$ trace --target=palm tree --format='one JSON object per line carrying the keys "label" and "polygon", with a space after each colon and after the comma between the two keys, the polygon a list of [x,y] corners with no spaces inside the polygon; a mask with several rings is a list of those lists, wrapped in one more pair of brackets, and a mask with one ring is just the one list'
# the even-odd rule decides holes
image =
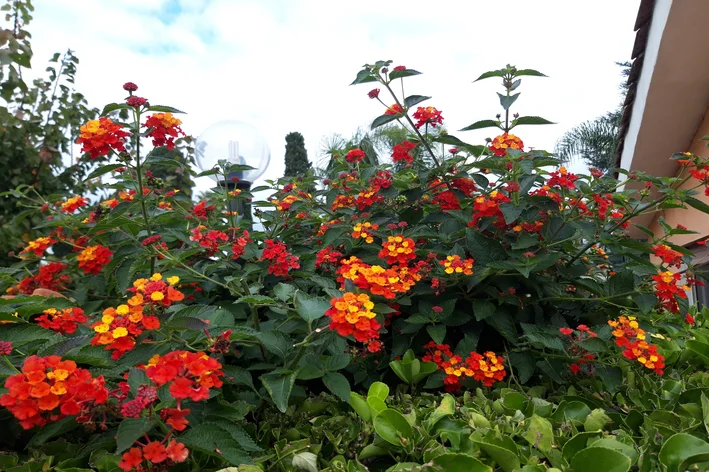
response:
{"label": "palm tree", "polygon": [[[568,131],[556,144],[555,151],[562,161],[568,162],[579,157],[587,166],[594,167],[606,172],[615,167],[622,112],[622,104],[617,109],[595,119],[580,124]],[[621,74],[625,79],[630,73],[631,63],[627,62],[617,63],[622,69]],[[620,86],[622,99],[621,104],[627,92],[627,79]]]}

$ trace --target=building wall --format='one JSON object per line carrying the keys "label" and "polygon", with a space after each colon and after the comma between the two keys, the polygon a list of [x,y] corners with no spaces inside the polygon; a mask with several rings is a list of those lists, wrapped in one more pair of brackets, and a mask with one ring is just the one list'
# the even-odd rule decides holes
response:
{"label": "building wall", "polygon": [[[673,243],[684,247],[709,236],[709,216],[691,207],[687,209],[674,208],[664,210],[656,215],[649,227],[655,234],[662,235],[663,231],[657,220],[660,215],[664,216],[665,222],[673,228],[680,224],[690,230],[697,231],[699,234],[675,235],[669,240]],[[675,152],[683,152],[688,151],[702,157],[709,158],[709,141],[700,141],[702,137],[709,136],[709,108],[708,108],[688,149],[679,149]],[[709,204],[709,197],[704,195],[704,188],[700,187],[695,198]],[[691,178],[680,188],[687,189],[695,187],[700,183],[695,179]]]}

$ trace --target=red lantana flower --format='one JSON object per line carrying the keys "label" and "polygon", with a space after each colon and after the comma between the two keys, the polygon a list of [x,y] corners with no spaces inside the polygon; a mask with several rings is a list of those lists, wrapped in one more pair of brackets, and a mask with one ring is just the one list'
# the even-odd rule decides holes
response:
{"label": "red lantana flower", "polygon": [[416,112],[413,113],[412,117],[417,120],[415,125],[418,129],[427,124],[431,125],[434,128],[442,124],[444,119],[441,115],[440,111],[433,107],[418,107]]}
{"label": "red lantana flower", "polygon": [[399,162],[403,160],[410,164],[413,162],[413,157],[410,153],[417,145],[414,143],[406,141],[401,143],[394,146],[391,156],[394,163]]}
{"label": "red lantana flower", "polygon": [[401,107],[401,106],[397,104],[394,104],[388,108],[385,112],[384,114],[387,115],[395,115],[404,113],[404,111]]}
{"label": "red lantana flower", "polygon": [[278,276],[287,276],[290,269],[296,269],[300,268],[300,264],[298,263],[299,257],[294,255],[287,251],[286,245],[280,242],[275,241],[268,239],[270,240],[265,240],[266,247],[264,248],[261,260],[269,261],[268,273]]}
{"label": "red lantana flower", "polygon": [[170,150],[174,149],[175,145],[174,139],[178,137],[180,134],[184,136],[184,132],[180,129],[181,121],[169,113],[156,113],[148,117],[146,123],[142,126],[149,129],[147,136],[151,137],[153,146],[165,146]]}
{"label": "red lantana flower", "polygon": [[360,149],[352,149],[347,153],[346,158],[347,162],[354,163],[358,163],[362,161],[366,156],[365,152]]}
{"label": "red lantana flower", "polygon": [[214,388],[220,388],[223,384],[221,377],[223,378],[222,365],[215,359],[202,352],[174,351],[163,356],[155,355],[149,362],[146,373],[152,382],[159,386],[168,385],[170,393],[177,400],[191,399],[193,401],[200,401],[209,399],[209,389]]}
{"label": "red lantana flower", "polygon": [[61,334],[72,334],[76,331],[78,324],[86,323],[87,319],[82,309],[78,307],[74,307],[61,310],[51,308],[44,311],[36,320],[39,326],[49,329]]}
{"label": "red lantana flower", "polygon": [[104,266],[109,263],[113,254],[108,248],[101,245],[95,245],[87,247],[78,254],[77,259],[79,262],[79,266],[84,272],[86,274],[96,275],[101,272]]}
{"label": "red lantana flower", "polygon": [[61,204],[61,211],[64,213],[72,213],[78,209],[78,208],[83,207],[88,205],[88,200],[81,196],[77,196],[69,198],[66,202]]}
{"label": "red lantana flower", "polygon": [[524,145],[521,139],[514,135],[506,133],[498,136],[493,139],[489,147],[490,151],[492,151],[494,156],[502,157],[507,155],[507,149],[523,150]]}
{"label": "red lantana flower", "polygon": [[21,254],[32,253],[41,258],[48,247],[58,242],[50,237],[41,237],[34,240],[30,241],[24,249],[19,253]]}
{"label": "red lantana flower", "polygon": [[123,126],[114,122],[108,118],[102,117],[97,120],[88,121],[85,125],[80,128],[80,136],[75,143],[83,145],[81,151],[89,154],[92,160],[102,156],[110,155],[111,150],[120,152],[125,150],[125,141],[130,134],[122,130]]}

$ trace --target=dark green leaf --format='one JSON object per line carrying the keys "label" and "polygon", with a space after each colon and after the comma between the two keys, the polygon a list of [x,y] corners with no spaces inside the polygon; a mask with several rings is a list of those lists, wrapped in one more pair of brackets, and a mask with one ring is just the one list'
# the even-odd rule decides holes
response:
{"label": "dark green leaf", "polygon": [[416,95],[412,95],[410,96],[405,98],[404,103],[404,105],[407,109],[416,105],[422,102],[431,98],[432,97],[426,96]]}
{"label": "dark green leaf", "polygon": [[493,120],[480,120],[458,131],[466,131],[480,129],[493,127],[500,128],[500,122]]}
{"label": "dark green leaf", "polygon": [[271,373],[262,375],[260,378],[264,386],[279,410],[284,413],[287,409],[290,396],[296,377],[296,373],[284,369],[280,369]]}
{"label": "dark green leaf", "polygon": [[481,321],[495,314],[496,309],[495,305],[491,302],[487,300],[473,300],[472,305],[473,313],[477,321]]}
{"label": "dark green leaf", "polygon": [[331,306],[330,302],[324,298],[316,298],[300,291],[296,293],[295,300],[295,307],[297,312],[301,318],[310,324],[314,321],[324,316],[324,314]]}
{"label": "dark green leaf", "polygon": [[116,437],[117,453],[118,455],[133,446],[136,441],[152,429],[152,423],[149,418],[125,418],[120,421]]}
{"label": "dark green leaf", "polygon": [[504,75],[504,71],[502,70],[496,70],[494,71],[489,71],[482,74],[477,78],[474,82],[488,78],[493,77],[503,77]]}
{"label": "dark green leaf", "polygon": [[398,114],[386,115],[386,114],[378,117],[373,121],[371,125],[371,129],[375,129],[385,124],[395,120],[401,116],[402,116],[402,114]]}
{"label": "dark green leaf", "polygon": [[625,455],[614,450],[603,447],[589,447],[578,452],[572,459],[571,464],[574,472],[626,472],[630,470],[632,460]]}
{"label": "dark green leaf", "polygon": [[130,107],[124,103],[120,104],[116,103],[110,103],[105,106],[102,111],[100,115],[102,116],[106,116],[111,112],[116,110],[129,109]]}
{"label": "dark green leaf", "polygon": [[438,344],[442,344],[446,334],[446,326],[441,324],[436,325],[427,325],[426,329],[432,340]]}
{"label": "dark green leaf", "polygon": [[89,174],[84,180],[85,182],[110,172],[114,170],[126,166],[123,164],[111,164],[107,165],[103,165],[99,167]]}
{"label": "dark green leaf", "polygon": [[344,401],[349,401],[351,391],[349,382],[345,376],[336,372],[327,372],[322,379],[324,384],[331,392]]}
{"label": "dark green leaf", "polygon": [[524,116],[513,120],[513,127],[519,125],[537,125],[552,124],[556,124],[550,121],[538,116]]}
{"label": "dark green leaf", "polygon": [[148,109],[148,111],[163,112],[184,114],[186,113],[175,108],[169,106],[159,105],[151,105]]}
{"label": "dark green leaf", "polygon": [[392,80],[399,78],[402,78],[421,74],[421,73],[415,70],[411,69],[404,69],[406,70],[395,71],[397,70],[392,70],[389,74],[389,79]]}
{"label": "dark green leaf", "polygon": [[400,446],[404,443],[400,440],[404,437],[407,441],[411,441],[413,436],[413,431],[411,426],[402,414],[395,410],[387,408],[380,412],[374,419],[374,426],[376,433],[386,441],[396,446]]}
{"label": "dark green leaf", "polygon": [[514,74],[516,77],[523,76],[534,76],[547,77],[546,75],[538,71],[531,69],[521,69],[523,70],[519,70]]}
{"label": "dark green leaf", "polygon": [[519,93],[511,95],[503,95],[499,93],[498,92],[498,96],[500,100],[500,103],[503,108],[503,109],[508,110],[515,101],[516,101],[520,94]]}
{"label": "dark green leaf", "polygon": [[709,205],[704,202],[693,197],[686,197],[685,202],[686,203],[692,207],[706,214],[709,214]]}

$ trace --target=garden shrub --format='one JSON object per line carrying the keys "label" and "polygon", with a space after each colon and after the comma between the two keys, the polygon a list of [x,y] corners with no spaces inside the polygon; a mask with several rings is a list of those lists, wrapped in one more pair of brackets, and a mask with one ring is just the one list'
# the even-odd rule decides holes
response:
{"label": "garden shrub", "polygon": [[[326,177],[271,181],[250,191],[219,186],[196,204],[144,168],[158,162],[170,165],[162,149],[172,150],[183,133],[180,111],[136,95],[137,85],[126,82],[127,100],[105,106],[100,118],[82,125],[79,140],[87,160],[106,160],[88,178],[110,174],[114,198],[95,201],[91,194],[46,198],[25,185],[12,191],[43,218],[40,236],[18,252],[17,263],[0,271],[8,296],[0,301],[0,346],[3,356],[2,420],[9,433],[0,438],[3,449],[44,458],[57,456],[56,471],[91,466],[101,470],[212,470],[256,462],[280,470],[361,470],[380,455],[438,470],[588,470],[588,464],[614,464],[609,470],[628,470],[634,462],[646,469],[704,458],[682,455],[674,444],[695,441],[692,451],[704,451],[705,380],[686,373],[709,358],[709,337],[702,328],[704,315],[688,305],[686,291],[696,283],[690,252],[669,242],[670,236],[692,232],[660,221],[664,235],[633,223],[636,215],[689,205],[709,213],[709,207],[692,196],[707,184],[707,161],[689,153],[675,156],[683,170],[676,178],[621,172],[619,181],[591,168],[588,175],[570,173],[548,152],[525,149],[518,127],[550,123],[544,118],[511,113],[523,77],[543,77],[540,72],[508,66],[480,77],[502,79],[501,114],[462,129],[494,128],[499,135],[484,145],[470,145],[441,129],[445,118],[440,109],[418,106],[431,97],[396,95],[392,84],[420,73],[382,61],[364,67],[353,82],[377,84],[367,95],[383,106],[373,128],[397,120],[410,131],[407,139],[392,148],[391,162],[374,166],[363,150],[349,147],[334,154]],[[244,200],[265,189],[273,193],[267,201],[253,202],[262,227],[252,228],[247,217],[230,211],[232,200]],[[223,179],[244,167],[223,162],[202,174]],[[1,459],[19,470],[34,470],[45,458],[20,465],[16,454]],[[463,398],[422,392],[427,390],[463,394]],[[582,458],[563,453],[574,437],[573,448]],[[631,227],[647,235],[644,240],[631,237]],[[418,470],[414,464],[391,470]],[[681,188],[691,178],[695,189]]]}

